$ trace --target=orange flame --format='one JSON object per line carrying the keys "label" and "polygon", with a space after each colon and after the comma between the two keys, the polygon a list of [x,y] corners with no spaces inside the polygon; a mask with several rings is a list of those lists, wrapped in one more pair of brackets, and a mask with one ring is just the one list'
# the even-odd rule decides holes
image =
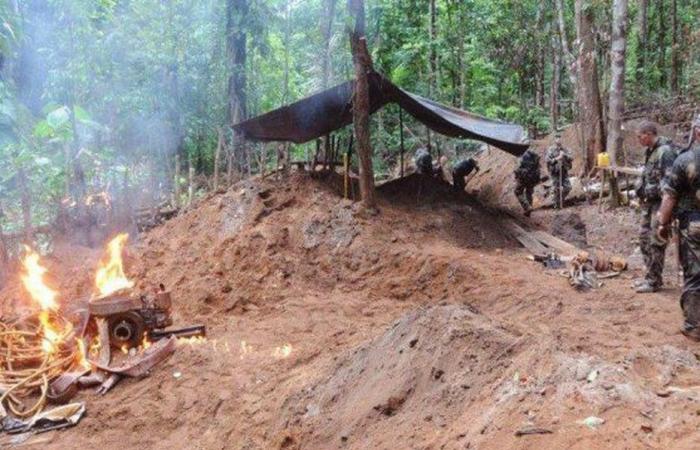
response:
{"label": "orange flame", "polygon": [[127,289],[133,287],[134,283],[126,278],[123,270],[122,255],[122,251],[129,234],[123,233],[118,235],[107,244],[109,258],[107,262],[101,262],[101,266],[97,270],[95,282],[96,286],[100,293],[100,297],[104,297],[123,289]]}
{"label": "orange flame", "polygon": [[57,292],[48,287],[45,283],[43,277],[48,270],[39,264],[39,255],[26,245],[25,247],[26,255],[22,262],[25,273],[21,275],[21,279],[32,300],[37,303],[40,309],[38,318],[42,329],[43,338],[42,341],[42,349],[47,354],[51,354],[55,352],[63,338],[61,330],[51,323],[50,314],[58,310],[58,303],[56,302]]}
{"label": "orange flame", "polygon": [[206,337],[200,336],[191,336],[189,337],[183,337],[177,338],[176,344],[181,345],[190,345],[190,346],[207,343],[208,341]]}
{"label": "orange flame", "polygon": [[145,334],[142,340],[140,347],[141,350],[145,350],[149,348],[152,344],[150,340],[148,338],[147,334]]}
{"label": "orange flame", "polygon": [[48,270],[39,264],[39,255],[27,246],[25,246],[26,255],[22,263],[24,267],[25,273],[21,277],[23,283],[33,300],[37,302],[43,311],[54,311],[58,309],[58,305],[56,301],[57,292],[48,287],[43,280],[43,276]]}
{"label": "orange flame", "polygon": [[76,339],[77,344],[78,348],[77,359],[78,357],[78,363],[83,369],[88,370],[92,368],[88,360],[87,355],[87,350],[84,341],[81,339]]}
{"label": "orange flame", "polygon": [[91,356],[96,357],[99,355],[101,347],[101,343],[98,335],[94,337],[92,343],[90,344],[89,353]]}

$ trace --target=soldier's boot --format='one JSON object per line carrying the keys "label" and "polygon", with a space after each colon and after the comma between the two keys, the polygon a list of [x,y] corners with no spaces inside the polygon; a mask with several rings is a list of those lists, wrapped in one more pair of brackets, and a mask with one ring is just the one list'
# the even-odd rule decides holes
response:
{"label": "soldier's boot", "polygon": [[663,284],[663,273],[665,254],[665,245],[659,245],[649,241],[647,236],[642,236],[642,241],[640,246],[643,254],[647,272],[643,281],[635,286],[635,290],[639,293],[646,293],[655,292],[659,290]]}
{"label": "soldier's boot", "polygon": [[638,293],[650,293],[657,292],[660,288],[661,287],[656,284],[652,283],[651,281],[644,279],[640,284],[636,286],[635,291]]}
{"label": "soldier's boot", "polygon": [[633,280],[633,287],[636,288],[643,284],[647,281],[645,278],[636,278],[638,279]]}
{"label": "soldier's boot", "polygon": [[700,292],[684,292],[681,297],[681,306],[684,316],[684,323],[681,331],[683,335],[692,340],[700,342]]}

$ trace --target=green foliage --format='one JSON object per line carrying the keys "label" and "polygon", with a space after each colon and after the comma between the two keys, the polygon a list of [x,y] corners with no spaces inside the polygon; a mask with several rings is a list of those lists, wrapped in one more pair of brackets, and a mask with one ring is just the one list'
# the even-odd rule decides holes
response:
{"label": "green foliage", "polygon": [[[116,196],[123,195],[124,182],[134,192],[147,193],[133,199],[134,206],[168,197],[173,186],[176,154],[182,165],[179,184],[187,183],[186,170],[190,162],[200,175],[212,175],[219,128],[230,138],[227,120],[228,84],[231,68],[227,56],[226,0],[172,0],[156,2],[148,0],[19,0],[16,12],[12,2],[0,2],[0,205],[7,215],[3,227],[16,230],[20,225],[20,189],[16,174],[25,170],[34,203],[35,220],[49,220],[75,180],[75,167],[81,167],[90,193],[108,189]],[[368,43],[376,69],[410,91],[493,118],[520,123],[537,134],[550,132],[549,87],[554,75],[552,39],[558,36],[553,2],[529,0],[436,0],[436,39],[429,36],[429,2],[422,0],[366,0]],[[247,109],[250,115],[262,113],[320,90],[325,45],[322,28],[327,0],[248,0],[249,14],[232,22],[247,35],[247,63],[238,69],[246,72]],[[647,101],[651,93],[668,93],[671,58],[670,1],[650,2],[647,50],[640,49],[636,2],[632,2],[627,72],[630,81],[629,102]],[[698,37],[700,0],[678,2],[682,93],[699,95]],[[399,144],[398,110],[394,107],[383,110],[381,127],[373,120],[374,161],[379,174],[390,174],[398,160]],[[337,0],[330,42],[330,85],[352,78],[345,0]],[[607,79],[606,54],[610,44],[610,0],[585,2],[595,12],[597,55],[603,85]],[[425,129],[405,114],[406,125],[413,132],[404,134],[407,157],[427,140]],[[476,144],[432,136],[444,152],[453,156]],[[565,0],[566,38],[574,50],[573,0]],[[560,68],[562,105],[570,105],[574,90],[568,80],[566,67]],[[293,159],[300,160],[315,149],[314,143],[292,147]],[[572,108],[562,107],[562,123],[575,120]],[[431,75],[430,50],[436,53],[438,71]],[[642,54],[647,58],[646,67],[637,67]],[[243,154],[235,157],[247,164]]]}

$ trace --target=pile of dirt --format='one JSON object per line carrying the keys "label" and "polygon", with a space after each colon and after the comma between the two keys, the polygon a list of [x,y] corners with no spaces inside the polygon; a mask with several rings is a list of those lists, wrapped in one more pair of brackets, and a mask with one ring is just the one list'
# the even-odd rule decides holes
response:
{"label": "pile of dirt", "polygon": [[[446,257],[419,254],[414,246],[397,251],[398,243],[419,244],[441,237],[463,248],[503,248],[516,246],[515,242],[492,226],[495,218],[486,211],[469,204],[445,206],[450,198],[436,201],[450,185],[436,180],[423,186],[425,197],[419,203],[415,200],[392,206],[397,197],[409,196],[417,186],[413,177],[393,183],[394,191],[381,197],[380,220],[364,217],[356,203],[338,198],[333,188],[298,173],[285,179],[241,182],[226,193],[204,199],[199,206],[148,234],[137,247],[140,256],[131,268],[144,291],[154,282],[162,283],[173,291],[178,309],[187,315],[194,313],[217,319],[219,312],[261,307],[287,290],[368,290],[372,296],[386,296],[401,299],[416,295],[429,298],[447,298],[467,288],[461,285],[467,282],[474,271]],[[271,294],[264,286],[274,287],[277,293]],[[178,299],[198,299],[177,304]]]}
{"label": "pile of dirt", "polygon": [[[143,380],[124,380],[103,398],[82,390],[77,399],[86,401],[88,414],[78,428],[37,436],[44,448],[57,449],[99,445],[104,450],[131,448],[177,449],[184,448],[475,448],[697,448],[697,386],[700,382],[700,367],[691,344],[678,334],[677,292],[669,291],[638,298],[623,279],[608,280],[601,290],[575,294],[564,278],[544,273],[539,265],[526,259],[516,243],[504,235],[500,217],[472,201],[443,196],[450,188],[434,179],[419,196],[416,178],[409,177],[379,189],[379,215],[369,216],[350,201],[339,199],[337,186],[296,173],[286,177],[249,180],[202,199],[182,215],[139,237],[133,236],[125,260],[127,275],[137,282],[137,290],[150,291],[162,283],[172,292],[176,327],[202,322],[208,326],[208,342],[180,345],[174,355]],[[59,246],[46,262],[64,304],[91,293],[98,251]],[[14,284],[0,293],[4,308],[21,302],[22,290]],[[550,429],[554,434],[517,437],[514,432],[530,425]],[[606,421],[599,430],[590,430],[579,422],[592,414]],[[599,235],[588,230],[590,244],[597,245]]]}
{"label": "pile of dirt", "polygon": [[[435,437],[435,427],[452,427],[464,410],[480,396],[491,390],[491,386],[512,363],[512,355],[522,343],[517,336],[493,323],[468,306],[449,305],[414,311],[394,323],[388,331],[340,358],[339,364],[331,369],[323,379],[306,387],[303,391],[287,400],[281,413],[283,432],[282,440],[289,448],[303,443],[303,448],[333,448],[344,445],[354,448],[388,448],[398,442],[410,442],[413,447],[424,448],[451,440],[452,436]],[[467,424],[462,424],[465,432],[479,433]]]}

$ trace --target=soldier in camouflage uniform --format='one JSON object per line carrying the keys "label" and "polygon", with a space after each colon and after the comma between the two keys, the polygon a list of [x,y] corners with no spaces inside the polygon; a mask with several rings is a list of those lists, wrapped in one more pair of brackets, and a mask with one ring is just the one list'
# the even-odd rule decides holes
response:
{"label": "soldier in camouflage uniform", "polygon": [[516,183],[515,194],[520,204],[524,211],[524,215],[529,217],[532,211],[533,195],[534,188],[540,181],[540,157],[531,149],[529,149],[520,157],[518,165],[514,172]]}
{"label": "soldier in camouflage uniform", "polygon": [[453,187],[456,194],[463,194],[466,186],[465,178],[469,176],[474,170],[478,173],[480,169],[476,160],[472,158],[468,158],[457,163],[452,170]]}
{"label": "soldier in camouflage uniform", "polygon": [[666,242],[658,239],[655,232],[657,226],[656,217],[661,201],[661,185],[663,177],[669,172],[677,155],[669,139],[658,136],[658,128],[654,123],[646,121],[639,125],[637,136],[640,144],[646,147],[646,158],[641,180],[637,188],[637,194],[640,199],[642,207],[642,213],[640,235],[640,248],[644,258],[646,269],[645,277],[635,283],[636,291],[640,293],[656,292],[663,284],[663,272],[666,246]]}
{"label": "soldier in camouflage uniform", "polygon": [[684,283],[680,302],[684,317],[684,322],[681,332],[690,339],[700,342],[700,172],[700,115],[693,124],[692,138],[694,145],[678,157],[663,182],[663,199],[657,217],[658,224],[657,235],[658,240],[668,240],[669,234],[669,226],[673,218],[674,209],[679,220],[680,236],[680,254],[683,272]]}
{"label": "soldier in camouflage uniform", "polygon": [[571,185],[568,176],[568,172],[572,166],[572,158],[570,152],[562,146],[560,135],[556,134],[555,145],[551,146],[546,152],[545,159],[552,183],[552,189],[551,194],[553,199],[553,203],[556,208],[563,208],[563,204],[571,189]]}

